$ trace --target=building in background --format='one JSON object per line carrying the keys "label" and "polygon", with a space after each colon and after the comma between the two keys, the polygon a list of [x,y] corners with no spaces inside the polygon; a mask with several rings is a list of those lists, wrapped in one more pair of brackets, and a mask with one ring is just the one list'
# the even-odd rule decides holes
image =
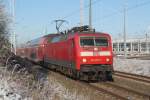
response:
{"label": "building in background", "polygon": [[[137,55],[150,54],[150,37],[145,37],[147,38],[137,38],[127,39],[126,42],[126,51],[127,55]],[[120,55],[124,55],[124,40],[122,39],[113,39],[113,48],[114,54]]]}

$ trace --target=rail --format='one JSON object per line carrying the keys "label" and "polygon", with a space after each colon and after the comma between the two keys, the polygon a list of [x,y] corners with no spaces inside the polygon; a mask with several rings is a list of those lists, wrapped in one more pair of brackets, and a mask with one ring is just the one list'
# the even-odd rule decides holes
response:
{"label": "rail", "polygon": [[93,85],[89,83],[85,83],[87,86],[92,88],[98,91],[103,92],[117,98],[117,99],[124,100],[129,100],[129,99],[120,95],[106,89],[104,89],[100,87]]}
{"label": "rail", "polygon": [[125,78],[133,79],[134,80],[143,82],[148,83],[150,83],[150,77],[136,74],[128,73],[119,71],[115,71],[114,75],[119,76]]}

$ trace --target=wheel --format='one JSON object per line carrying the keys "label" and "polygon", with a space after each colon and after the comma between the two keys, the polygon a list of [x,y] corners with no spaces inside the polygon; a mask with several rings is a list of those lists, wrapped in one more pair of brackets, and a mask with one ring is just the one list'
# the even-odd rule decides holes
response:
{"label": "wheel", "polygon": [[106,73],[106,77],[108,81],[114,81],[113,76],[112,78],[112,73],[113,72],[109,71],[107,72]]}

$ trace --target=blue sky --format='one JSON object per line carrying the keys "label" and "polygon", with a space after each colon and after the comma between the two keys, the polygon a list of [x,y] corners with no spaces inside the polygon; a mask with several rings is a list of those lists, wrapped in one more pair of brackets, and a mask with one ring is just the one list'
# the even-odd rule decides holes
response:
{"label": "blue sky", "polygon": [[[52,21],[58,19],[60,19],[66,17],[65,20],[66,20],[70,23],[62,25],[62,29],[65,29],[70,28],[73,26],[79,25],[80,19],[80,14],[79,10],[80,6],[80,0],[15,0],[15,32],[17,35],[17,41],[18,43],[22,43],[29,40],[34,39],[41,36],[46,34],[56,32],[55,25]],[[96,2],[92,4],[93,18],[92,16],[93,21],[93,27],[95,27],[97,31],[101,31],[109,33],[114,37],[117,38],[122,36],[123,28],[123,13],[122,13],[124,2],[126,1],[127,8],[131,8],[127,11],[127,35],[128,37],[137,36],[144,36],[144,31],[148,31],[148,27],[150,30],[150,1],[148,0],[92,0],[92,2]],[[88,7],[87,7],[89,0],[84,0],[84,24],[88,24]],[[10,1],[12,0],[4,0],[5,6],[6,4],[7,11],[10,15]],[[47,33],[45,31],[47,28]]]}

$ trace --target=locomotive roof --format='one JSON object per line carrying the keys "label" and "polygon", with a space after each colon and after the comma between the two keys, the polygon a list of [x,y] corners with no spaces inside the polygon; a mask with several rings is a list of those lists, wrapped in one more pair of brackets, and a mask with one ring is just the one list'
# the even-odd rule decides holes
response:
{"label": "locomotive roof", "polygon": [[110,34],[99,32],[69,32],[71,33],[68,33],[64,34],[66,33],[60,34],[49,34],[39,38],[29,41],[25,44],[28,46],[31,46],[45,43],[46,41],[45,40],[49,38],[53,39],[54,37],[58,38],[56,37],[61,37],[61,36],[66,38],[62,38],[64,39],[68,39],[70,36],[73,37],[76,35],[85,34],[89,35],[93,34],[98,35],[99,34],[104,35],[108,35]]}
{"label": "locomotive roof", "polygon": [[[35,45],[40,43],[41,41],[42,43],[42,38],[44,40],[45,38],[50,37],[58,36],[60,34],[50,34],[43,36],[29,41],[25,44],[28,45]],[[45,41],[43,41],[43,42],[44,42]]]}
{"label": "locomotive roof", "polygon": [[103,34],[108,35],[108,33],[98,32],[79,32],[79,34]]}
{"label": "locomotive roof", "polygon": [[79,34],[77,35],[82,34],[87,34],[85,35],[93,34],[94,36],[94,34],[98,35],[96,34],[105,35],[110,35],[108,33],[98,32],[77,32],[75,33],[70,33],[67,35],[71,34],[72,35]]}
{"label": "locomotive roof", "polygon": [[53,34],[49,34],[42,37],[49,37],[54,36],[58,36],[60,34],[54,33]]}
{"label": "locomotive roof", "polygon": [[45,40],[49,38],[51,38],[51,39],[58,36],[59,37],[61,36],[66,38],[63,39],[66,39],[70,37],[71,35],[71,37],[76,35],[83,34],[88,34],[86,35],[91,34],[97,34],[95,35],[99,34],[108,35],[110,34],[99,32],[95,32],[95,29],[89,29],[91,28],[87,25],[83,25],[85,26],[75,27],[74,27],[66,32],[66,30],[63,34],[63,32],[58,33],[60,34],[57,33],[49,34],[41,37],[27,42],[27,45],[35,45],[47,42]]}

